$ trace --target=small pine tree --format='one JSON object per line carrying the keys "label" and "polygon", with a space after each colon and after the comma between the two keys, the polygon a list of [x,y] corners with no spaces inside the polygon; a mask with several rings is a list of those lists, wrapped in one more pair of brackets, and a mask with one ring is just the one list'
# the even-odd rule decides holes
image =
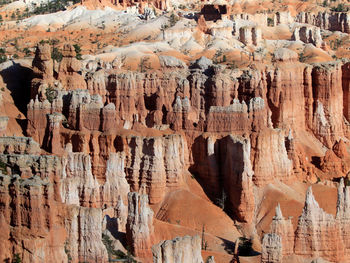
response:
{"label": "small pine tree", "polygon": [[29,47],[28,49],[27,47],[23,49],[23,53],[25,53],[25,57],[26,57],[30,56],[31,52],[29,49]]}
{"label": "small pine tree", "polygon": [[20,257],[20,254],[18,253],[16,253],[13,258],[12,261],[12,263],[21,263],[22,261]]}
{"label": "small pine tree", "polygon": [[6,61],[7,61],[7,57],[5,53],[5,49],[1,48],[0,49],[0,63],[2,63]]}
{"label": "small pine tree", "polygon": [[75,50],[76,54],[76,58],[79,60],[81,60],[82,59],[81,48],[78,44],[74,44],[73,46]]}
{"label": "small pine tree", "polygon": [[57,49],[59,48],[54,47],[51,54],[52,59],[58,62],[60,62],[61,61],[63,56],[62,53]]}
{"label": "small pine tree", "polygon": [[226,62],[227,60],[226,55],[223,55],[223,57],[222,62]]}

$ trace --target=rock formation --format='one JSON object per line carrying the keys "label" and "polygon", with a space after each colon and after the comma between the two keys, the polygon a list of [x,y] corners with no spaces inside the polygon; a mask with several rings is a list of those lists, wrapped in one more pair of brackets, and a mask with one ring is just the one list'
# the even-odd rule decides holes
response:
{"label": "rock formation", "polygon": [[158,263],[168,263],[172,262],[177,263],[185,262],[192,263],[202,263],[204,262],[201,255],[201,240],[199,236],[194,236],[192,237],[188,236],[183,237],[178,237],[172,240],[166,240],[152,247],[153,257],[153,262]]}
{"label": "rock formation", "polygon": [[66,250],[69,250],[69,255],[74,261],[95,262],[108,262],[108,257],[106,248],[102,242],[101,238],[102,234],[102,210],[98,208],[91,208],[72,206],[69,210],[69,215],[65,224],[66,229],[68,234]]}
{"label": "rock formation", "polygon": [[283,218],[279,205],[276,207],[276,214],[272,221],[270,228],[270,233],[265,235],[263,241],[263,251],[262,262],[281,262],[283,257],[294,254],[305,257],[321,257],[332,262],[339,262],[343,260],[347,253],[347,232],[345,226],[349,223],[346,216],[347,210],[347,197],[348,191],[344,186],[343,180],[341,180],[338,190],[337,215],[336,218],[332,215],[325,212],[316,201],[313,195],[311,187],[307,190],[305,204],[301,215],[299,218],[298,225],[294,235],[293,231],[293,227],[290,219],[287,220]]}
{"label": "rock formation", "polygon": [[66,43],[63,48],[62,55],[62,59],[59,65],[58,74],[58,79],[66,90],[86,89],[86,83],[83,76],[79,72],[82,66],[79,60],[76,59],[76,54],[75,50],[73,46]]}
{"label": "rock formation", "polygon": [[[306,195],[305,205],[302,214],[299,219],[298,223],[298,227],[295,234],[295,245],[294,249],[296,254],[301,255],[321,256],[322,258],[329,259],[333,261],[341,261],[344,256],[344,246],[342,242],[339,242],[340,238],[340,227],[334,219],[332,215],[326,213],[318,204],[314,198],[311,188],[309,188]],[[327,240],[323,238],[327,236]]]}
{"label": "rock formation", "polygon": [[[96,190],[95,194],[99,197],[99,184],[91,176],[91,165],[87,157],[79,153],[68,153],[68,160],[55,156],[40,155],[40,146],[30,138],[16,137],[1,137],[3,149],[0,155],[0,163],[7,166],[0,169],[0,202],[3,208],[0,212],[1,224],[6,230],[2,236],[3,243],[1,256],[2,260],[11,260],[17,254],[23,262],[40,262],[44,259],[62,262],[69,260],[73,262],[83,261],[90,262],[107,262],[107,251],[101,240],[102,230],[102,208],[90,208],[90,206],[102,206],[89,190]],[[128,185],[123,174],[110,178],[113,173],[109,171],[107,183],[103,186],[104,194],[101,199],[109,206],[116,206],[121,197],[125,198],[128,191]],[[119,203],[120,218],[126,220],[125,212]],[[85,187],[83,192],[79,192],[81,186]],[[70,179],[69,183],[67,178],[61,178],[63,174]],[[110,196],[112,191],[117,197]],[[64,191],[69,188],[70,193]],[[93,184],[89,185],[89,179]]]}
{"label": "rock formation", "polygon": [[[1,248],[0,259],[3,261],[12,261],[16,253],[23,262],[43,262],[44,259],[62,262],[67,261],[67,256],[64,249],[64,243],[66,234],[62,220],[58,215],[63,214],[64,210],[57,201],[54,188],[47,177],[42,173],[43,179],[36,175],[25,179],[25,171],[21,168],[16,168],[15,163],[20,164],[24,162],[24,168],[28,170],[28,166],[34,164],[41,170],[51,171],[46,166],[45,161],[50,164],[50,158],[45,156],[36,158],[27,157],[19,155],[15,155],[9,156],[1,155],[1,163],[8,163],[8,168],[5,173],[0,175],[0,203],[2,208],[0,211],[0,223],[3,230],[1,234]],[[11,158],[14,163],[5,162],[6,158]],[[22,173],[21,177],[17,174],[15,174],[16,170]],[[19,160],[15,161],[16,157]]]}
{"label": "rock formation", "polygon": [[261,29],[257,27],[241,27],[239,31],[239,35],[240,41],[246,45],[255,45],[255,46],[259,45],[262,40]]}
{"label": "rock formation", "polygon": [[262,245],[262,251],[261,262],[266,263],[278,263],[282,262],[282,243],[281,238],[279,235],[275,234],[265,234],[263,238]]}
{"label": "rock formation", "polygon": [[53,63],[54,63],[51,57],[51,48],[49,44],[38,44],[35,52],[35,56],[32,63],[34,76],[32,81],[31,98],[34,99],[37,93],[41,99],[46,99],[46,91],[52,83],[54,79],[53,76],[53,69],[54,71]]}
{"label": "rock formation", "polygon": [[336,218],[338,222],[340,225],[340,229],[341,237],[344,243],[345,253],[347,255],[349,255],[350,243],[348,238],[350,233],[349,234],[348,228],[350,221],[349,213],[350,201],[350,194],[349,190],[350,190],[348,186],[344,186],[344,182],[343,178],[342,178],[338,187],[338,191],[337,208]]}
{"label": "rock formation", "polygon": [[148,138],[132,136],[132,137],[117,138],[123,142],[122,148],[126,155],[126,168],[127,178],[133,191],[139,191],[139,189],[143,188],[149,196],[150,203],[157,203],[161,201],[167,189],[177,189],[183,182],[183,174],[186,163],[186,143],[181,136],[175,135],[167,135],[169,136],[157,137],[148,137]]}
{"label": "rock formation", "polygon": [[343,32],[348,33],[350,32],[349,27],[349,17],[348,19],[349,14],[348,13],[336,12],[321,12],[317,13],[309,12],[301,12],[296,16],[296,21],[300,23],[305,23],[313,25],[319,27],[320,29],[324,29],[334,31],[339,31]]}
{"label": "rock formation", "polygon": [[9,118],[6,116],[0,116],[0,136],[5,136],[8,124]]}
{"label": "rock formation", "polygon": [[281,209],[279,204],[277,205],[275,215],[272,220],[270,227],[270,233],[278,235],[280,238],[281,245],[283,249],[280,256],[285,256],[292,255],[294,252],[294,231],[291,219],[285,219],[282,214]]}
{"label": "rock formation", "polygon": [[[224,183],[225,187],[224,188],[228,196],[229,205],[239,219],[243,221],[250,222],[254,215],[254,205],[253,184],[252,180],[253,174],[250,158],[250,141],[242,138],[236,138],[232,136],[228,136],[222,140],[221,159],[223,162],[222,170]],[[236,185],[233,188],[232,185]]]}
{"label": "rock formation", "polygon": [[[68,2],[61,13],[33,15],[52,8],[51,4],[31,11],[28,0],[13,15],[29,18],[12,22],[12,3],[1,8],[1,40],[7,48],[0,50],[0,69],[0,227],[0,261],[12,261],[18,257],[24,262],[103,262],[129,256],[121,254],[129,249],[139,261],[148,262],[154,257],[155,262],[200,262],[213,251],[217,262],[227,262],[233,260],[228,250],[243,236],[252,241],[249,253],[252,262],[259,260],[252,251],[261,252],[261,262],[310,261],[348,262],[350,257],[349,198],[348,180],[350,169],[350,110],[349,22],[348,3],[326,1],[321,5],[308,1],[290,3],[246,1],[220,1],[205,2],[173,1],[85,0],[72,6]],[[337,215],[332,214],[332,201],[335,197],[335,186],[342,177],[338,189]],[[202,231],[210,250],[201,252],[198,235]],[[313,187],[318,203],[309,188],[302,213],[304,189],[316,183]],[[50,39],[34,45],[38,37]],[[236,251],[243,243],[237,242]],[[28,137],[8,136],[14,134]]]}
{"label": "rock formation", "polygon": [[293,34],[293,40],[305,42],[303,43],[309,43],[313,44],[317,47],[320,47],[322,43],[322,38],[320,32],[320,28],[318,27],[308,27],[305,26],[301,27],[296,27]]}
{"label": "rock formation", "polygon": [[128,195],[128,215],[126,229],[127,237],[127,241],[130,248],[135,256],[143,258],[148,258],[152,255],[151,248],[154,241],[153,213],[152,209],[148,205],[148,196],[144,194],[140,194],[136,192],[130,192]]}

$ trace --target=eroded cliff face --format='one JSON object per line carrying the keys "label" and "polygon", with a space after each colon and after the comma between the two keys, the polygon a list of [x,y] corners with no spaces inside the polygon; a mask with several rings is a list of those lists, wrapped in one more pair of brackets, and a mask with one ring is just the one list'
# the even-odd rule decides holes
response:
{"label": "eroded cliff face", "polygon": [[67,256],[64,250],[65,233],[63,219],[57,215],[64,210],[54,197],[54,190],[48,179],[41,179],[38,175],[27,179],[22,179],[17,175],[12,176],[4,175],[0,175],[0,195],[1,211],[0,220],[3,231],[1,231],[1,261],[12,260],[14,254],[18,253],[23,262],[46,262],[47,259],[55,259],[59,262],[67,262]]}
{"label": "eroded cliff face", "polygon": [[[1,225],[5,229],[2,233],[1,260],[12,260],[16,254],[24,262],[45,262],[49,261],[62,262],[107,262],[108,260],[106,248],[102,242],[102,223],[104,214],[101,207],[117,207],[118,199],[125,198],[130,189],[123,174],[118,177],[111,177],[110,164],[107,169],[108,173],[106,183],[100,186],[96,179],[92,176],[90,158],[80,153],[68,153],[68,156],[61,157],[45,155],[39,155],[38,146],[29,138],[19,137],[2,137],[5,145],[10,145],[1,150],[0,159],[2,165],[0,180]],[[121,213],[118,217],[122,221],[126,222],[126,216]]]}
{"label": "eroded cliff face", "polygon": [[[201,262],[199,239],[186,237],[172,240],[175,234],[188,231],[179,218],[176,228],[171,224],[164,226],[153,218],[154,213],[166,214],[166,200],[170,194],[190,192],[204,202],[212,201],[220,206],[241,228],[242,233],[256,240],[257,211],[263,199],[258,190],[275,184],[290,185],[296,181],[309,184],[319,180],[339,178],[349,173],[348,134],[348,65],[341,62],[306,64],[299,62],[297,53],[280,47],[274,51],[274,62],[271,66],[257,61],[256,65],[233,69],[215,63],[204,56],[188,64],[180,63],[175,71],[169,66],[159,70],[136,72],[122,69],[113,63],[81,62],[75,58],[74,46],[64,45],[62,62],[54,66],[48,45],[39,45],[33,63],[34,74],[31,87],[31,99],[27,107],[27,133],[30,138],[0,137],[0,159],[7,165],[1,170],[3,207],[0,214],[1,224],[11,230],[3,233],[4,259],[13,257],[12,251],[20,253],[22,259],[41,262],[36,256],[40,254],[49,259],[95,262],[107,262],[107,252],[101,240],[103,229],[103,216],[115,219],[117,232],[125,232],[130,250],[145,263],[152,257],[151,247],[158,241],[155,227],[167,232],[169,240],[159,243],[153,251],[157,263],[178,260],[175,255],[180,251],[194,262]],[[256,243],[262,244],[262,262],[282,262],[283,258],[295,254],[302,257],[321,257],[332,262],[344,260],[349,256],[348,223],[347,213],[348,191],[341,183],[339,189],[338,208],[336,217],[322,210],[309,190],[296,230],[291,220],[283,217],[280,207],[277,208],[268,234]],[[260,46],[262,34],[257,27],[241,27],[237,29],[246,45]],[[297,39],[318,46],[321,41],[317,30],[302,27],[294,32]],[[2,116],[0,130],[5,136],[7,128],[6,116]],[[15,239],[22,240],[21,245],[11,239],[13,226],[16,233],[23,233]],[[171,65],[168,57],[160,59],[163,65]],[[289,18],[280,15],[275,22],[281,23]],[[35,220],[38,234],[33,232],[32,224]],[[58,230],[60,239],[51,239]],[[198,234],[199,229],[192,229],[191,235]],[[53,228],[50,220],[57,222],[57,227]],[[305,39],[305,34],[311,34],[311,39]],[[24,212],[18,212],[19,207],[25,207]],[[222,34],[214,29],[213,34]],[[213,241],[210,246],[219,246]]]}
{"label": "eroded cliff face", "polygon": [[64,262],[68,259],[64,251],[65,231],[63,222],[65,213],[65,209],[61,204],[59,198],[56,194],[56,187],[52,182],[57,178],[60,167],[60,163],[59,158],[52,156],[27,155],[23,154],[0,154],[1,163],[7,163],[1,173],[0,185],[1,199],[1,214],[0,214],[2,230],[1,260],[11,260],[14,254],[18,253],[23,261],[28,262],[44,262],[48,259],[52,259],[56,258],[59,262]]}
{"label": "eroded cliff face", "polygon": [[[28,125],[27,132],[47,150],[59,155],[67,142],[73,143],[73,150],[92,154],[92,171],[101,179],[105,171],[109,152],[118,151],[114,145],[120,129],[144,130],[150,128],[160,130],[159,134],[166,134],[165,129],[183,132],[182,142],[185,156],[180,158],[188,161],[196,170],[201,169],[197,162],[202,162],[197,150],[202,147],[199,143],[203,132],[208,132],[214,137],[222,137],[222,133],[238,135],[247,134],[251,142],[251,160],[254,172],[253,180],[256,185],[263,186],[277,179],[287,183],[295,179],[296,172],[306,177],[310,168],[310,162],[305,161],[305,154],[309,159],[313,153],[306,153],[308,145],[298,140],[287,142],[285,137],[298,135],[306,130],[326,147],[331,148],[337,141],[348,133],[343,117],[346,113],[347,83],[345,78],[347,67],[337,63],[328,63],[308,65],[296,61],[297,54],[282,48],[275,52],[276,63],[274,67],[268,66],[245,70],[230,70],[214,64],[209,59],[201,58],[191,64],[189,68],[184,68],[178,71],[157,71],[149,73],[122,72],[108,66],[93,73],[90,68],[82,70],[82,76],[89,85],[88,89],[67,90],[56,87],[51,103],[40,95],[28,104]],[[265,157],[275,161],[266,165]],[[214,186],[213,192],[220,192],[219,186]],[[155,199],[161,200],[161,194],[157,193]],[[138,183],[133,182],[137,191]],[[96,77],[90,77],[100,71]]]}
{"label": "eroded cliff face", "polygon": [[306,195],[305,205],[302,214],[299,218],[298,225],[295,235],[295,242],[294,249],[296,254],[303,255],[320,256],[326,259],[329,259],[333,261],[341,261],[344,256],[344,247],[342,242],[339,242],[340,229],[338,224],[332,215],[328,214],[320,208],[313,195],[310,187]]}
{"label": "eroded cliff face", "polygon": [[276,234],[270,233],[264,235],[262,243],[262,253],[261,262],[264,263],[278,263],[282,262],[282,244],[281,237]]}
{"label": "eroded cliff face", "polygon": [[178,237],[172,240],[167,240],[160,243],[152,247],[153,257],[153,263],[168,263],[172,262],[177,263],[183,262],[196,263],[203,263],[201,252],[201,240],[199,236],[194,236],[192,237],[188,236],[183,237]]}
{"label": "eroded cliff face", "polygon": [[270,228],[270,233],[264,235],[262,246],[262,262],[282,262],[292,255],[299,256],[303,258],[321,258],[330,262],[347,262],[349,254],[347,229],[349,225],[348,216],[347,217],[349,202],[349,187],[344,185],[344,181],[342,178],[338,187],[338,196],[336,208],[336,216],[329,214],[323,210],[315,199],[311,187],[307,191],[304,207],[298,221],[296,230],[294,230],[291,219],[284,219],[279,204],[276,208],[276,214],[273,218]]}
{"label": "eroded cliff face", "polygon": [[67,233],[66,247],[67,255],[72,258],[73,261],[78,262],[108,262],[108,256],[106,248],[101,239],[102,235],[102,225],[103,217],[102,210],[98,208],[89,208],[85,207],[71,206],[69,209],[69,215],[65,221],[65,225]]}
{"label": "eroded cliff face", "polygon": [[128,195],[128,215],[126,227],[127,241],[134,254],[138,257],[146,258],[150,258],[151,254],[151,247],[154,241],[153,211],[148,204],[148,196],[144,194],[140,194],[136,192],[130,192]]}

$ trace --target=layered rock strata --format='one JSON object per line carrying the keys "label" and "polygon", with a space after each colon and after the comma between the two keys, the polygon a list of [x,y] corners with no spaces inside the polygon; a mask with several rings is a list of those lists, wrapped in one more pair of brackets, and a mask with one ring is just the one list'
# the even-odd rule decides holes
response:
{"label": "layered rock strata", "polygon": [[130,192],[128,195],[128,214],[126,227],[127,241],[130,248],[135,256],[143,258],[150,258],[152,255],[151,248],[154,241],[153,213],[152,209],[148,205],[148,196],[144,194],[140,194],[136,192]]}
{"label": "layered rock strata", "polygon": [[325,212],[316,201],[312,193],[311,187],[307,190],[305,204],[301,215],[299,218],[297,228],[294,233],[292,224],[290,219],[284,219],[279,206],[276,209],[276,214],[272,221],[270,228],[271,233],[264,235],[262,246],[262,262],[282,262],[281,260],[291,255],[296,255],[307,258],[319,257],[332,262],[344,262],[349,255],[349,250],[348,233],[347,229],[349,225],[348,215],[349,191],[348,186],[344,188],[344,182],[342,178],[338,188],[338,196],[336,217]]}
{"label": "layered rock strata", "polygon": [[279,235],[270,233],[264,235],[262,243],[262,251],[261,262],[264,263],[281,263],[282,261],[282,243],[281,238]]}
{"label": "layered rock strata", "polygon": [[102,232],[103,212],[102,207],[107,211],[111,208],[116,210],[116,217],[120,222],[120,231],[125,230],[126,214],[123,198],[126,202],[129,186],[126,181],[122,163],[118,162],[118,154],[112,154],[107,168],[106,181],[103,185],[98,183],[91,173],[91,165],[89,157],[79,153],[67,153],[67,157],[40,155],[40,151],[36,152],[40,147],[30,138],[2,137],[4,144],[10,144],[13,150],[9,152],[5,149],[0,155],[1,168],[0,173],[0,219],[2,227],[9,230],[2,233],[1,260],[12,260],[16,254],[24,262],[65,261],[78,262],[108,262],[107,250],[101,240]]}
{"label": "layered rock strata", "polygon": [[201,240],[199,236],[187,236],[183,237],[178,237],[172,240],[167,240],[160,243],[152,247],[153,257],[153,263],[168,263],[172,262],[177,263],[185,262],[192,263],[202,263],[204,262],[201,255]]}

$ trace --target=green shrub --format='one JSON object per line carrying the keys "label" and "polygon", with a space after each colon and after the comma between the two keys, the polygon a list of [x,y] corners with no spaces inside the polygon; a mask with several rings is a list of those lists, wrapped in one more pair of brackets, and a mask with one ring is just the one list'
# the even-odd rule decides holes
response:
{"label": "green shrub", "polygon": [[274,20],[271,18],[267,18],[267,24],[269,27],[273,27],[274,25]]}
{"label": "green shrub", "polygon": [[338,12],[347,12],[348,10],[348,8],[343,5],[345,4],[340,3],[337,7],[333,7],[332,6],[331,11]]}
{"label": "green shrub", "polygon": [[108,256],[110,260],[114,258],[115,259],[126,259],[128,263],[137,263],[137,261],[133,259],[130,252],[128,248],[128,253],[126,254],[123,252],[119,250],[114,250],[113,246],[112,245],[112,241],[108,235],[102,234],[102,241],[105,246],[107,250]]}
{"label": "green shrub", "polygon": [[27,47],[23,49],[23,53],[25,53],[25,57],[26,57],[30,56],[31,52],[29,49],[29,47],[28,49]]}
{"label": "green shrub", "polygon": [[7,174],[7,172],[6,167],[7,167],[6,163],[5,163],[1,161],[0,162],[0,172],[5,175]]}
{"label": "green shrub", "polygon": [[46,89],[46,90],[45,94],[47,99],[51,104],[55,98],[56,100],[58,93],[57,95],[57,91],[50,86]]}
{"label": "green shrub", "polygon": [[1,48],[0,49],[0,63],[2,63],[6,61],[7,61],[7,57],[5,53],[5,49]]}
{"label": "green shrub", "polygon": [[51,54],[51,58],[56,61],[59,62],[61,61],[63,56],[61,52],[57,49],[59,48],[53,47],[52,53]]}
{"label": "green shrub", "polygon": [[74,44],[73,46],[75,50],[76,54],[76,58],[79,60],[83,59],[82,58],[81,49],[79,45],[78,44]]}
{"label": "green shrub", "polygon": [[12,263],[21,263],[22,261],[20,257],[19,253],[16,253],[13,258],[12,261]]}

